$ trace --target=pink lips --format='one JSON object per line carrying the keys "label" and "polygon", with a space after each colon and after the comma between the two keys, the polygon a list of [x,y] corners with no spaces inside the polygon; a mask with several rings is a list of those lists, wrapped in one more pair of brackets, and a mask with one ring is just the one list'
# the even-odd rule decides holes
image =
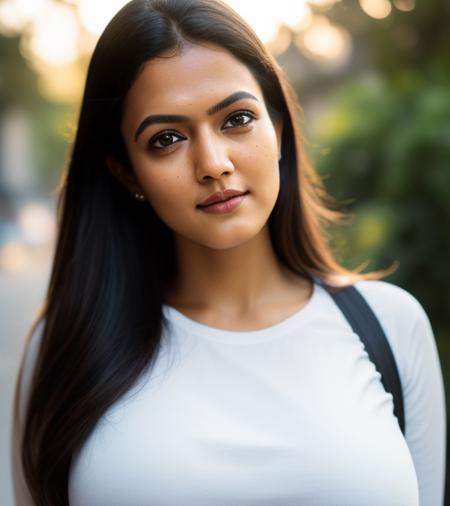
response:
{"label": "pink lips", "polygon": [[227,213],[237,208],[242,202],[245,198],[248,192],[243,192],[236,190],[226,190],[223,192],[217,192],[212,195],[201,204],[197,206],[203,211],[208,213],[217,214]]}
{"label": "pink lips", "polygon": [[211,195],[205,200],[198,205],[201,207],[218,202],[221,202],[233,197],[240,195],[241,195],[246,192],[244,192],[239,190],[232,189],[228,189],[221,192],[221,191],[216,192]]}

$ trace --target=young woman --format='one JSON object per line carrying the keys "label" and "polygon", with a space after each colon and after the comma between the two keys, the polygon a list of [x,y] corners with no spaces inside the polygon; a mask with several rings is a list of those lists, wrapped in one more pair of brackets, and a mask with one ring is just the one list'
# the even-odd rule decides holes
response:
{"label": "young woman", "polygon": [[[126,506],[215,506],[366,505],[441,506],[443,498],[445,463],[445,409],[441,369],[430,324],[418,300],[402,289],[379,279],[388,271],[365,274],[346,270],[334,258],[327,243],[326,225],[344,216],[330,208],[331,201],[302,151],[296,100],[279,67],[244,21],[217,0],[132,0],[112,19],[97,43],[89,67],[76,135],[60,194],[59,233],[47,297],[28,340],[17,384],[12,455],[17,505]],[[398,366],[405,403],[406,433],[404,438],[393,412],[392,394],[386,392],[360,340],[334,302],[325,286],[356,285],[369,303],[386,332]]]}

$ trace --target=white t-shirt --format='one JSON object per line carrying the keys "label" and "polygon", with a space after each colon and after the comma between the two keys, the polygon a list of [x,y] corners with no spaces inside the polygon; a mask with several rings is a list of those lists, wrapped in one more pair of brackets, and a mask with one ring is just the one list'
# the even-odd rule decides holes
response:
{"label": "white t-shirt", "polygon": [[[417,506],[442,506],[445,475],[446,417],[443,381],[436,345],[430,323],[420,303],[405,290],[384,281],[361,281],[356,284],[378,318],[390,343],[398,367],[404,394],[406,433],[404,438],[393,413],[393,397],[384,390],[379,375],[356,334],[324,288],[315,283],[312,298],[304,307],[286,319],[270,327],[252,331],[230,331],[207,326],[191,319],[168,305],[163,308],[171,327],[163,335],[163,344],[154,368],[120,400],[109,408],[79,452],[74,455],[69,476],[69,498],[71,506]],[[42,327],[34,333],[26,357],[22,397],[26,397],[30,372]],[[14,470],[17,497],[24,493],[19,465]]]}

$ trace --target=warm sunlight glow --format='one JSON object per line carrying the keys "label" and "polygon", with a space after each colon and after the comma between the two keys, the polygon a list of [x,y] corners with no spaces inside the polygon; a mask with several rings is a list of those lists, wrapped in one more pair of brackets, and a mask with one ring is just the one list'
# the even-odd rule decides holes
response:
{"label": "warm sunlight glow", "polygon": [[256,2],[237,0],[226,0],[224,1],[240,14],[252,27],[261,39],[266,43],[274,39],[278,32],[279,27],[284,24],[296,30],[311,18],[311,10],[306,0],[278,0],[275,2],[258,2],[256,8]]}
{"label": "warm sunlight glow", "polygon": [[60,4],[53,4],[52,6],[42,10],[36,18],[34,22],[33,30],[26,40],[24,47],[26,52],[30,52],[32,57],[51,65],[65,64],[74,62],[78,57],[78,26],[73,8]]}
{"label": "warm sunlight glow", "polygon": [[47,66],[46,71],[42,68],[39,75],[38,88],[41,95],[51,101],[63,103],[78,103],[81,99],[85,75],[77,65],[67,64],[68,65]]}
{"label": "warm sunlight glow", "polygon": [[389,0],[359,0],[360,5],[362,10],[367,14],[372,17],[376,19],[382,19],[387,17],[390,13],[392,9],[392,6]]}
{"label": "warm sunlight glow", "polygon": [[312,24],[306,32],[297,36],[296,41],[300,48],[312,57],[324,61],[335,64],[342,64],[349,58],[352,48],[352,43],[350,35],[344,28],[332,25],[326,17],[320,16],[315,16]]}
{"label": "warm sunlight glow", "polygon": [[316,5],[322,7],[327,7],[339,2],[341,0],[308,0],[308,3],[312,5]]}
{"label": "warm sunlight glow", "polygon": [[0,31],[6,34],[6,35],[18,33],[25,28],[27,24],[31,22],[42,11],[50,6],[52,0],[3,0],[0,4]]}
{"label": "warm sunlight glow", "polygon": [[[311,10],[306,0],[279,0],[275,3],[271,2],[254,2],[238,0],[226,0],[224,1],[246,19],[258,35],[265,43],[274,39],[278,32],[280,25],[284,24],[295,29],[305,26],[311,20]],[[125,4],[126,0],[85,0],[79,0],[78,5],[80,18],[84,27],[92,33],[99,35],[113,15]],[[323,5],[330,5],[340,0],[315,0],[311,3]]]}
{"label": "warm sunlight glow", "polygon": [[281,54],[288,49],[291,43],[292,38],[291,33],[289,29],[283,26],[280,26],[277,36],[266,44],[273,55],[277,56]]}
{"label": "warm sunlight glow", "polygon": [[[35,58],[53,65],[60,64],[64,65],[77,59],[81,53],[90,52],[96,40],[112,17],[126,4],[128,0],[66,0],[59,2],[52,0],[2,0],[0,4],[0,29],[6,34],[14,34],[24,30],[29,33],[24,48],[31,60]],[[310,4],[320,7],[330,6],[342,0],[278,0],[274,2],[254,2],[238,0],[224,0],[235,10],[244,17],[263,41],[268,44],[273,44],[274,52],[279,53],[290,43],[289,34],[280,32],[280,27],[285,26],[295,32],[303,31],[309,27],[312,21],[312,13]],[[80,22],[85,31],[85,35],[81,36],[76,22]],[[388,0],[378,0],[383,3]],[[407,2],[412,0],[397,0]],[[92,33],[92,38],[87,35]]]}
{"label": "warm sunlight glow", "polygon": [[[45,97],[59,101],[72,101],[77,95],[77,90],[82,84],[79,80],[81,64],[91,53],[99,36],[113,17],[129,0],[0,0],[0,32],[8,36],[22,34],[20,46],[22,53],[39,75],[39,89]],[[351,40],[347,30],[323,21],[327,18],[314,17],[312,8],[325,9],[343,0],[292,0],[260,1],[224,0],[246,20],[275,56],[284,52],[296,36],[295,42],[301,50],[317,60],[335,63],[344,62],[351,52]],[[360,0],[363,7],[370,15],[379,16],[381,11],[376,5],[392,6],[388,0]],[[397,8],[407,10],[414,0],[395,0]],[[72,65],[75,71],[69,70]]]}
{"label": "warm sunlight glow", "polygon": [[127,3],[127,0],[78,0],[78,7],[80,19],[84,27],[93,34],[100,35],[100,34],[117,11]]}

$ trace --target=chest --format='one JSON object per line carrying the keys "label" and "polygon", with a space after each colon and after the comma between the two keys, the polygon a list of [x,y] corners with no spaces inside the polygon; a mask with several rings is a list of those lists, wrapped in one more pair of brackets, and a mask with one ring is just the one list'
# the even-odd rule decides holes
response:
{"label": "chest", "polygon": [[169,360],[158,363],[151,381],[138,393],[109,412],[101,421],[73,463],[70,482],[71,506],[84,504],[133,505],[241,505],[246,504],[279,506],[300,505],[355,505],[418,506],[417,480],[410,453],[392,412],[392,396],[385,391],[356,334],[341,332],[313,332],[251,347],[204,346],[194,341]]}

